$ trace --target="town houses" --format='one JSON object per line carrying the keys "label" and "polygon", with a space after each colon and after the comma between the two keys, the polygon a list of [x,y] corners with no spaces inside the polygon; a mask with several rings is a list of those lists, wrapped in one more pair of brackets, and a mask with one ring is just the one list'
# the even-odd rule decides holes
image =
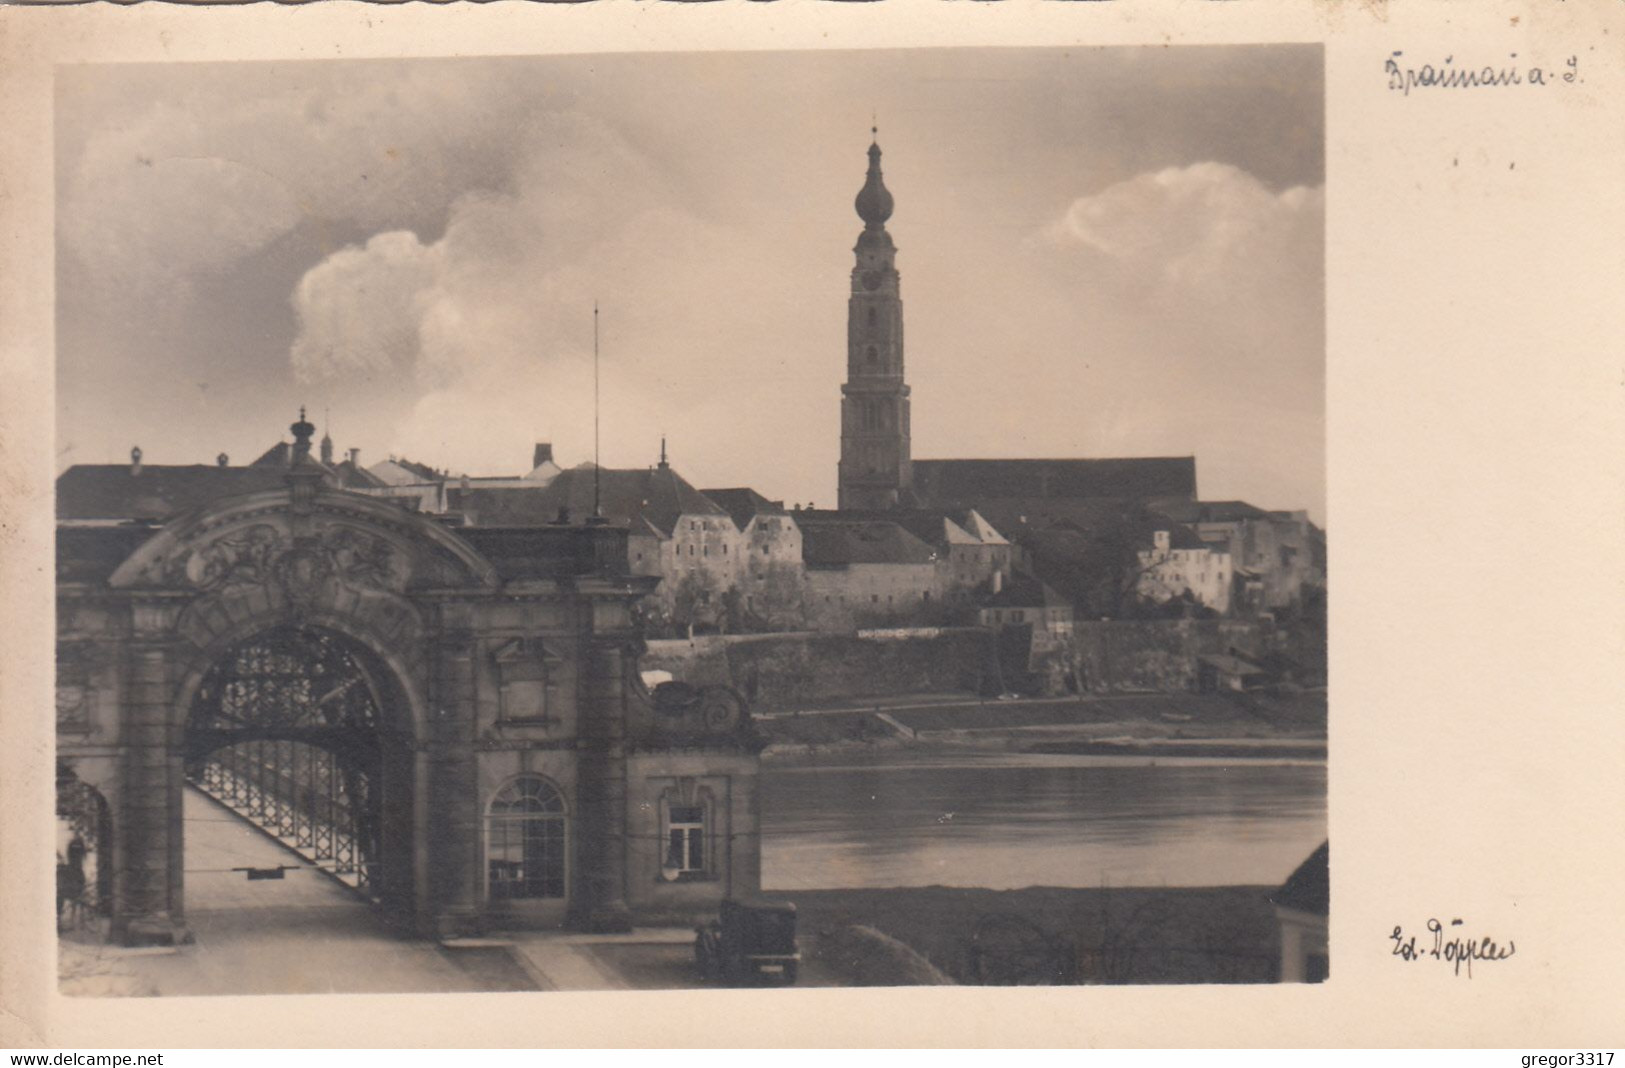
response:
{"label": "town houses", "polygon": [[[838,508],[786,505],[768,486],[700,489],[680,471],[665,440],[650,442],[651,464],[629,469],[561,464],[550,442],[537,442],[527,462],[506,473],[455,473],[398,453],[364,467],[355,447],[337,455],[330,435],[305,459],[335,486],[421,514],[452,530],[517,531],[602,525],[624,531],[626,573],[656,580],[639,613],[651,634],[799,630],[842,631],[887,626],[985,625],[1040,606],[1010,606],[1015,591],[1038,591],[1049,615],[1062,605],[1079,619],[1190,614],[1251,618],[1290,608],[1325,583],[1325,538],[1304,511],[1272,511],[1241,501],[1200,499],[1196,457],[914,459],[910,391],[905,370],[901,273],[887,224],[897,204],[884,182],[877,140],[855,206],[861,222],[851,269],[838,469]],[[221,454],[213,464],[176,468],[138,480],[117,466],[74,466],[61,476],[62,507],[72,510],[83,488],[133,496],[122,505],[155,521],[207,499],[275,483],[292,463],[292,445],[279,440],[244,468]],[[158,483],[174,500],[151,499]]]}

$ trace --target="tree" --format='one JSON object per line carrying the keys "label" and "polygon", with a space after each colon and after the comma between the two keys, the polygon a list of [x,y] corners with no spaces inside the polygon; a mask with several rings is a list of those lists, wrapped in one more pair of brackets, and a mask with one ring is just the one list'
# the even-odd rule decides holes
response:
{"label": "tree", "polygon": [[691,638],[697,628],[702,627],[725,630],[727,622],[720,584],[705,571],[691,571],[681,578],[671,593],[670,622],[678,630]]}
{"label": "tree", "polygon": [[1076,523],[1023,533],[1019,538],[1031,557],[1036,575],[1072,602],[1081,618],[1128,618],[1141,613],[1143,600],[1139,593],[1140,579],[1160,562],[1142,560],[1141,551],[1150,546],[1154,529],[1168,526],[1155,520],[1141,504],[1125,504],[1119,508],[1102,510],[1086,525]]}

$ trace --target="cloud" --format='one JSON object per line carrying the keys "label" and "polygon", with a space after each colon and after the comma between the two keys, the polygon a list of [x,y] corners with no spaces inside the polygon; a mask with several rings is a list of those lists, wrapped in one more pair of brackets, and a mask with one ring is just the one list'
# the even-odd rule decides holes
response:
{"label": "cloud", "polygon": [[1323,191],[1299,186],[1275,194],[1249,173],[1227,164],[1206,162],[1141,174],[1074,201],[1045,233],[1056,245],[1088,248],[1136,271],[1158,274],[1167,283],[1220,290],[1233,278],[1300,268],[1304,257],[1318,254],[1323,213]]}
{"label": "cloud", "polygon": [[60,212],[63,247],[91,267],[91,279],[98,284],[156,291],[186,282],[197,273],[217,270],[297,226],[301,210],[297,192],[275,174],[244,161],[213,153],[203,146],[201,124],[187,111],[157,106],[132,125],[105,130],[88,143],[67,178]]}
{"label": "cloud", "polygon": [[59,175],[62,247],[86,268],[88,281],[113,293],[162,294],[244,259],[300,226],[381,229],[409,219],[443,218],[448,200],[481,175],[500,170],[527,102],[540,90],[516,91],[501,65],[474,69],[434,64],[399,68],[382,79],[364,65],[302,64],[272,67],[238,64],[201,66],[188,81],[134,82],[121,100],[68,93],[62,113],[67,143],[76,145]]}
{"label": "cloud", "polygon": [[342,248],[305,274],[294,296],[303,328],[290,354],[296,380],[307,384],[355,371],[369,372],[412,366],[419,343],[420,305],[436,279],[439,251],[425,246],[411,232],[396,231],[375,235],[363,246]]}
{"label": "cloud", "polygon": [[[593,303],[603,301],[602,391],[605,462],[637,463],[654,453],[661,430],[681,427],[719,449],[726,424],[694,425],[684,413],[702,406],[725,386],[738,404],[762,403],[750,390],[771,386],[744,372],[765,346],[773,323],[736,308],[720,315],[719,293],[764,291],[748,259],[737,256],[746,236],[689,214],[669,188],[658,165],[607,124],[569,111],[533,117],[511,173],[498,188],[469,192],[452,205],[442,236],[425,244],[414,234],[394,230],[336,251],[306,273],[292,296],[300,330],[289,355],[295,373],[347,411],[375,409],[376,435],[400,453],[438,453],[436,462],[476,470],[505,470],[537,440],[554,440],[564,457],[591,455]],[[379,393],[395,390],[389,411],[382,410]]]}
{"label": "cloud", "polygon": [[[603,303],[603,458],[614,465],[649,462],[668,432],[679,468],[696,479],[755,484],[771,494],[829,499],[835,466],[848,273],[866,121],[877,91],[919,104],[886,141],[905,296],[917,456],[1199,454],[1204,489],[1290,505],[1315,502],[1324,353],[1320,189],[1282,187],[1318,179],[1316,127],[1268,122],[1258,139],[1175,107],[1122,117],[1053,109],[1054,84],[1010,76],[1010,107],[987,105],[983,77],[922,88],[919,70],[886,59],[882,80],[853,77],[855,58],[762,56],[717,68],[641,56],[605,59],[191,65],[64,73],[58,87],[62,344],[74,403],[62,432],[102,450],[102,426],[126,427],[132,394],[150,411],[196,411],[169,431],[203,456],[263,449],[255,406],[330,408],[341,442],[484,473],[521,469],[535,440],[553,440],[567,462],[592,454],[592,301]],[[763,75],[800,64],[804,75],[762,95]],[[1088,122],[1103,127],[1105,141],[1068,136]],[[1057,58],[1055,77],[1096,68]],[[122,455],[130,429],[105,446]]]}
{"label": "cloud", "polygon": [[1144,173],[1076,199],[1029,242],[1049,283],[1069,302],[1065,314],[1090,325],[1090,339],[1122,368],[1092,394],[1099,449],[1129,453],[1196,452],[1204,497],[1237,496],[1322,510],[1324,497],[1324,194],[1320,188],[1294,187],[1275,193],[1246,171],[1221,163],[1203,162]]}

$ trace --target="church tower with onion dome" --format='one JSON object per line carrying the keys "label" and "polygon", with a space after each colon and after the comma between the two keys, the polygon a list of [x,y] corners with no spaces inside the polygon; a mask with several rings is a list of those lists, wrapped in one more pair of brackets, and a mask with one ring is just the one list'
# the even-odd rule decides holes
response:
{"label": "church tower with onion dome", "polygon": [[868,149],[869,164],[866,179],[854,202],[864,227],[857,240],[849,301],[847,382],[842,386],[841,450],[838,471],[838,508],[879,511],[908,504],[911,497],[910,409],[909,388],[904,380],[902,306],[895,246],[884,225],[893,213],[893,198],[884,185],[880,163],[881,151],[876,140]]}

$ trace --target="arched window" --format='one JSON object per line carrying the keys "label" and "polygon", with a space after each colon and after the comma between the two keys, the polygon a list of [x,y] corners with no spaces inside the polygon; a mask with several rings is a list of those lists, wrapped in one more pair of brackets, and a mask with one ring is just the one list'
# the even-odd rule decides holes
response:
{"label": "arched window", "polygon": [[506,784],[492,800],[488,817],[488,854],[489,892],[492,900],[562,898],[566,895],[567,815],[564,799],[554,786],[538,776],[523,776]]}

